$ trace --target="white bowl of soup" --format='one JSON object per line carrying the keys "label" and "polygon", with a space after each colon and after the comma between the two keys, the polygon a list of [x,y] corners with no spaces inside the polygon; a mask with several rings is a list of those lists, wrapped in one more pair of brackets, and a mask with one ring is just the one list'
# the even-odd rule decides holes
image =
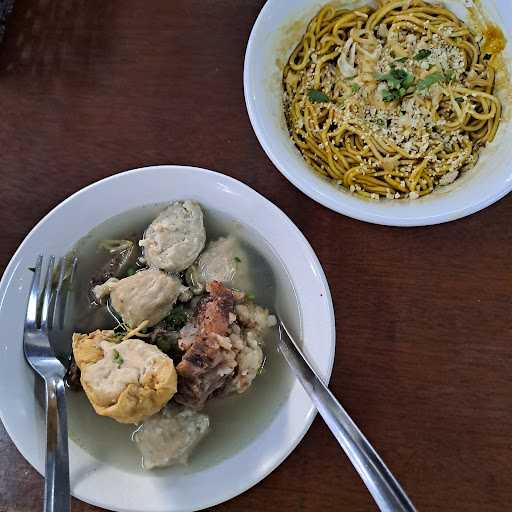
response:
{"label": "white bowl of soup", "polygon": [[[183,394],[177,358],[160,343],[164,339],[149,340],[156,326],[144,328],[131,313],[146,315],[133,299],[148,308],[148,293],[157,302],[163,293],[178,291],[170,281],[197,294],[184,274],[194,259],[200,270],[216,276],[207,287],[234,279],[233,287],[245,292],[247,299],[279,316],[303,341],[304,349],[326,382],[332,370],[335,346],[334,314],[328,286],[319,262],[307,241],[283,212],[249,187],[227,176],[207,170],[183,166],[157,166],[120,173],[84,188],[60,204],[35,226],[14,255],[0,282],[0,327],[11,335],[1,341],[0,376],[0,417],[18,450],[40,473],[44,473],[44,410],[37,399],[37,377],[25,362],[21,348],[26,302],[32,279],[31,269],[39,253],[63,256],[72,251],[78,255],[78,269],[72,287],[71,316],[75,359],[84,372],[81,379],[85,392],[67,389],[71,491],[76,498],[109,510],[124,511],[172,512],[197,510],[217,505],[254,485],[280,464],[299,442],[313,421],[315,408],[277,350],[277,328],[270,328],[251,354],[244,349],[259,371],[251,376],[252,383],[239,381],[234,392],[222,397],[209,395],[208,403],[190,403],[184,410],[176,401],[158,424],[148,425],[164,410],[147,412],[139,408],[145,395],[138,392],[145,379],[129,385],[140,398],[135,409],[122,407],[122,393],[106,405],[101,396],[108,390],[93,376],[101,370],[96,364],[109,364],[109,375],[117,372],[116,383],[127,368],[133,373],[135,357],[130,348],[143,347],[136,357],[150,369],[170,368],[169,356],[176,364],[179,392]],[[172,236],[159,242],[181,245],[183,232],[195,232],[197,236],[184,251],[155,252],[156,233]],[[187,295],[178,298],[179,304],[166,298],[160,305],[172,307],[170,314],[189,306],[201,311],[214,305]],[[120,279],[111,290],[111,303],[127,328],[117,323],[100,303],[106,280]],[[91,348],[95,338],[100,341],[100,360],[84,368],[79,348]],[[237,339],[227,340],[213,333],[228,359]],[[216,257],[222,244],[234,252],[222,266]],[[209,428],[184,464],[183,451]],[[245,311],[230,311],[227,317],[232,330]],[[130,297],[125,292],[143,276],[149,277]],[[153,450],[151,461],[144,456],[143,467],[138,447]],[[238,376],[248,378],[251,370],[247,364]],[[122,255],[110,265],[109,260],[113,251]],[[135,337],[125,333],[139,323]],[[62,341],[69,351],[72,334]],[[115,267],[124,275],[108,276]],[[112,346],[104,344],[114,337],[120,336]],[[179,449],[173,453],[169,458],[170,443]],[[115,382],[103,371],[106,384]],[[166,388],[176,390],[171,378]],[[151,436],[165,444],[153,444]],[[194,397],[186,392],[185,402]],[[188,434],[179,427],[186,423]],[[158,273],[161,284],[152,279]],[[152,314],[165,315],[152,308]],[[210,308],[207,318],[213,321]],[[224,304],[231,300],[226,294]]]}
{"label": "white bowl of soup", "polygon": [[481,210],[506,195],[512,189],[512,169],[509,164],[511,153],[506,141],[511,137],[509,68],[512,17],[507,0],[472,2],[448,0],[440,4],[419,0],[408,2],[335,1],[330,3],[314,0],[268,0],[252,29],[245,58],[244,77],[245,100],[252,126],[263,148],[278,170],[301,191],[324,206],[350,217],[378,224],[397,226],[417,226],[448,222]]}

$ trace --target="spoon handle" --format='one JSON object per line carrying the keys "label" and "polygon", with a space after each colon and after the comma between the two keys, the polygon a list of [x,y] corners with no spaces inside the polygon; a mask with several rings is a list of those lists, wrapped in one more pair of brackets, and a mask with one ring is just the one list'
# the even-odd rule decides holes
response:
{"label": "spoon handle", "polygon": [[415,512],[414,506],[398,482],[366,438],[331,392],[318,376],[282,322],[279,325],[280,343],[279,348],[294,373],[310,397],[318,411],[354,466],[381,511],[390,512]]}

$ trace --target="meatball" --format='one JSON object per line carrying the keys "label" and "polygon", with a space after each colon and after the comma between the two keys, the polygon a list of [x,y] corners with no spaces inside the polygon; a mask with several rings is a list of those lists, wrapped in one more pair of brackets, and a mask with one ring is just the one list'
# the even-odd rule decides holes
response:
{"label": "meatball", "polygon": [[205,286],[212,281],[218,281],[229,286],[235,286],[240,289],[248,289],[252,288],[249,277],[249,266],[248,257],[238,241],[232,237],[218,239],[209,243],[207,248],[200,256],[197,262],[197,281]]}
{"label": "meatball", "polygon": [[120,315],[125,323],[131,327],[136,327],[146,319],[149,326],[154,326],[169,314],[178,298],[185,288],[177,277],[168,275],[158,269],[147,269],[125,278],[112,285],[111,298],[111,303],[116,312]]}
{"label": "meatball", "polygon": [[196,259],[204,247],[206,239],[202,210],[198,204],[190,201],[178,201],[173,203],[166,209],[159,214],[146,230],[144,237],[139,243],[143,250],[145,259],[149,266],[158,268],[173,273],[181,272],[190,266]]}
{"label": "meatball", "polygon": [[108,279],[103,283],[96,285],[92,289],[92,293],[96,302],[99,304],[103,304],[106,300],[112,291],[115,286],[119,281],[119,278],[112,277]]}
{"label": "meatball", "polygon": [[179,463],[186,463],[191,452],[199,442],[208,432],[210,423],[208,416],[188,409],[167,406],[159,413],[145,421],[141,427],[135,432],[133,438],[142,456],[144,469],[151,469],[155,467],[164,467]]}

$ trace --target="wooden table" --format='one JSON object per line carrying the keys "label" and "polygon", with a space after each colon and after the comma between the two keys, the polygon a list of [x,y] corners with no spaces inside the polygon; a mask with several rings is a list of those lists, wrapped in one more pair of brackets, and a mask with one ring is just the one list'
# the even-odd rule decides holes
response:
{"label": "wooden table", "polygon": [[[396,474],[420,511],[505,511],[512,507],[512,405],[511,256],[512,196],[462,221],[420,229],[395,229],[366,224],[335,214],[303,196],[276,171],[254,137],[245,109],[242,85],[243,55],[250,30],[264,0],[76,0],[17,0],[0,53],[1,242],[0,263],[2,270],[25,235],[41,216],[79,188],[119,171],[151,164],[189,164],[219,170],[247,183],[282,208],[301,229],[317,253],[329,280],[336,312],[338,338],[332,388]],[[218,511],[327,512],[376,510],[367,492],[323,423],[317,419],[302,443],[282,465],[260,484],[236,499],[214,508]],[[17,451],[0,426],[0,512],[33,512],[41,509],[42,480]],[[99,510],[74,500],[74,512]]]}

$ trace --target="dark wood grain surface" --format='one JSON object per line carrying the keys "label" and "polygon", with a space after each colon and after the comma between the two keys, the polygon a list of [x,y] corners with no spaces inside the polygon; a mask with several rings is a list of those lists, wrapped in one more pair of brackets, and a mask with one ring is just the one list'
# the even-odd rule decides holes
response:
{"label": "dark wood grain surface", "polygon": [[[252,24],[264,2],[260,0],[38,0],[17,0],[0,52],[0,216],[2,224],[0,267],[3,271],[15,249],[38,219],[71,193],[92,182],[122,170],[153,164],[189,164],[219,170],[247,183],[282,208],[308,237],[324,268],[331,287],[337,319],[337,343],[332,388],[396,474],[420,511],[503,511],[512,509],[512,389],[511,274],[512,200],[510,196],[482,212],[451,224],[417,229],[395,229],[366,224],[340,216],[314,203],[290,185],[272,166],[254,136],[245,109],[242,85],[243,55]],[[214,510],[218,511],[327,512],[376,510],[367,492],[322,422],[317,419],[301,444],[277,470],[251,490]],[[0,425],[0,512],[33,512],[41,509],[42,479],[20,455]],[[99,509],[73,500],[74,512],[90,512]]]}

